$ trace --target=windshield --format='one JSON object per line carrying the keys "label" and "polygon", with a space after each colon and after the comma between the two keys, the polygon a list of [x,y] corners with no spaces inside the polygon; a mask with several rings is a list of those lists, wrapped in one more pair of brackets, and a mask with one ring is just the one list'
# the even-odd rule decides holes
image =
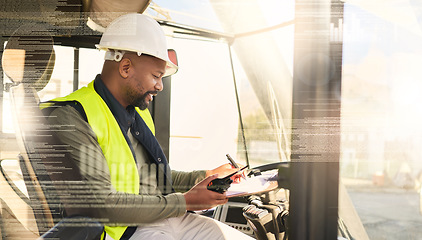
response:
{"label": "windshield", "polygon": [[[156,1],[155,11],[167,12],[170,20],[225,33],[234,37],[234,41],[199,41],[185,40],[186,36],[172,35],[170,42],[178,52],[180,63],[180,71],[172,77],[172,101],[170,158],[173,166],[189,169],[201,165],[207,167],[227,162],[224,154],[229,154],[239,162],[255,167],[263,164],[290,160],[290,144],[292,81],[294,26],[292,22],[294,15],[294,1],[266,1],[243,4],[215,1],[201,1],[177,7],[166,1]],[[266,12],[272,9],[274,3],[286,14],[276,17]],[[185,163],[193,157],[210,160],[200,163]],[[191,99],[201,99],[200,102],[185,101],[187,96]],[[202,61],[190,61],[187,59],[198,59],[198,52]],[[229,10],[240,7],[239,12],[234,12]],[[187,90],[182,86],[195,86]],[[157,17],[164,17],[155,13]],[[236,16],[241,12],[243,16]],[[189,64],[182,64],[187,60]],[[208,131],[211,133],[206,137]],[[153,11],[149,14],[154,15]]]}
{"label": "windshield", "polygon": [[[340,34],[343,46],[341,94],[337,97],[341,98],[341,140],[339,166],[341,181],[345,186],[367,233],[370,239],[382,239],[413,238],[419,234],[413,226],[422,219],[419,213],[419,195],[421,183],[421,134],[420,79],[422,75],[419,64],[422,53],[421,46],[422,38],[421,23],[422,15],[420,3],[413,1],[386,1],[382,5],[370,2],[345,0],[343,21],[339,24]],[[252,167],[271,162],[289,160],[290,152],[292,120],[292,77],[294,30],[294,23],[264,33],[253,30],[288,22],[294,18],[294,1],[280,1],[268,5],[279,11],[286,9],[289,14],[275,14],[269,9],[262,11],[264,4],[260,5],[250,16],[252,21],[237,25],[233,19],[240,18],[240,11],[225,12],[210,1],[214,12],[203,14],[211,22],[220,22],[212,27],[199,21],[186,21],[187,24],[198,23],[200,27],[237,34],[238,38],[231,46],[242,124],[237,124],[237,158],[245,164],[247,156]],[[382,226],[393,222],[403,224],[402,229],[394,228],[397,235],[392,236],[390,231],[383,231]],[[256,22],[255,14],[266,19],[275,18],[273,22]],[[156,1],[164,7],[173,8],[165,5],[165,1]],[[273,52],[268,52],[262,45],[268,45]],[[207,0],[198,4],[210,5]],[[395,209],[394,214],[390,214],[390,209]],[[219,158],[225,158],[221,152]]]}

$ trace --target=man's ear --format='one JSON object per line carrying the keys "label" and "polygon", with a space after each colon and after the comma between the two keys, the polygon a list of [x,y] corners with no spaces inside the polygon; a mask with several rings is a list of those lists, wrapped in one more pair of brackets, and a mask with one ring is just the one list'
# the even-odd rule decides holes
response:
{"label": "man's ear", "polygon": [[131,71],[132,65],[131,60],[127,58],[124,58],[120,61],[119,66],[119,72],[122,77],[122,78],[126,79],[129,75],[130,69]]}

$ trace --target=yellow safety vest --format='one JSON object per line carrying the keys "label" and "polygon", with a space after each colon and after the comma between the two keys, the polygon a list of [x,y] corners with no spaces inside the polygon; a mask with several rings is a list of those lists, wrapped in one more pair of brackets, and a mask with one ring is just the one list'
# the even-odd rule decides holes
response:
{"label": "yellow safety vest", "polygon": [[[109,168],[112,186],[118,191],[135,194],[139,194],[139,175],[134,157],[118,124],[111,111],[103,100],[95,90],[92,82],[86,86],[64,97],[56,98],[49,102],[77,101],[81,104],[86,114],[88,122],[95,133],[99,144],[105,157]],[[142,110],[136,107],[137,111],[155,136],[155,128],[152,118],[148,109]],[[127,227],[125,226],[119,226],[115,227],[105,226],[106,233],[116,240],[122,236]]]}

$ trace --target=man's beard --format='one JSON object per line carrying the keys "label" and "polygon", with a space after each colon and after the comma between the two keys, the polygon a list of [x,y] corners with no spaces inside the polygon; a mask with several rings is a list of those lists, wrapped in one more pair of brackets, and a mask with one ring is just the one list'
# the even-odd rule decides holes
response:
{"label": "man's beard", "polygon": [[136,106],[134,107],[138,107],[142,110],[145,110],[149,105],[149,100],[147,103],[146,98],[151,94],[155,94],[155,92],[152,92],[150,91],[143,94],[143,95],[137,98],[135,98],[132,105]]}

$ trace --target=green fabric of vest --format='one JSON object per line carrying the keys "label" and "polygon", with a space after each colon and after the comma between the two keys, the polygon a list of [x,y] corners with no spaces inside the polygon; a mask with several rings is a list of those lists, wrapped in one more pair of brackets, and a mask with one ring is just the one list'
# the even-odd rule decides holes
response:
{"label": "green fabric of vest", "polygon": [[[49,102],[75,101],[79,102],[83,107],[87,117],[88,122],[97,136],[98,142],[106,159],[109,168],[112,186],[118,191],[134,194],[139,194],[139,175],[134,157],[116,120],[107,105],[95,90],[92,82],[86,86],[64,97],[56,98]],[[116,226],[118,227],[105,226],[105,231],[114,239],[120,239],[127,227],[125,226]],[[155,136],[155,129],[153,121],[148,109],[144,110],[135,108]],[[47,107],[45,105],[41,107]]]}

